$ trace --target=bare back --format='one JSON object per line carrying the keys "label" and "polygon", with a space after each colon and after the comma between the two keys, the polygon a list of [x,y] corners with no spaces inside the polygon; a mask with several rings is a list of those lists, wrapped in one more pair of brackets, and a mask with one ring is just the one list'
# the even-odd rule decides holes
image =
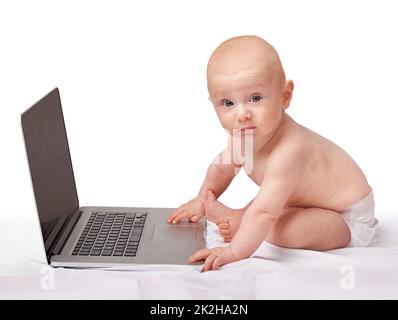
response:
{"label": "bare back", "polygon": [[270,160],[277,161],[280,150],[293,147],[300,152],[302,156],[291,161],[296,161],[297,166],[302,166],[303,173],[284,207],[315,207],[339,211],[345,209],[366,196],[371,189],[362,171],[352,158],[342,149],[329,140],[298,124],[289,115],[285,114],[277,136],[265,150],[255,155],[253,165],[253,169],[248,175],[256,184],[261,185]]}

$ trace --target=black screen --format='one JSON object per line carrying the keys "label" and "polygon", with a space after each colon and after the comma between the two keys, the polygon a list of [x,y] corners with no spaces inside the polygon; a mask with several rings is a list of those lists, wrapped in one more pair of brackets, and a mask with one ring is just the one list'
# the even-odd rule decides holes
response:
{"label": "black screen", "polygon": [[21,115],[22,126],[36,202],[38,212],[42,229],[43,237],[50,226],[54,224],[60,218],[73,213],[79,208],[78,198],[75,183],[63,115],[59,93],[58,89],[56,88]]}

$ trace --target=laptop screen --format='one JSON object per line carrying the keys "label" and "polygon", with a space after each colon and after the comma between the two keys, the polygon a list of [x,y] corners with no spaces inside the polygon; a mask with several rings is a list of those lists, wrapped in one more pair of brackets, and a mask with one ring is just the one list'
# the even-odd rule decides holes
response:
{"label": "laptop screen", "polygon": [[21,119],[31,176],[41,226],[44,240],[46,239],[52,228],[59,219],[75,212],[79,207],[78,199],[71,160],[59,94],[57,87],[21,115]]}

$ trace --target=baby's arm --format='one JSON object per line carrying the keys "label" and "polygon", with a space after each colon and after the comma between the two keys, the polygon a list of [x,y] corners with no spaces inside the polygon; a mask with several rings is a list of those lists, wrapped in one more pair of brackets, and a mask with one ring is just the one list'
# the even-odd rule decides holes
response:
{"label": "baby's arm", "polygon": [[266,238],[274,222],[281,214],[290,196],[302,175],[305,163],[305,153],[298,150],[287,150],[289,151],[279,153],[267,162],[267,166],[260,189],[256,197],[243,216],[240,226],[229,247],[221,247],[209,249],[203,249],[197,252],[190,257],[190,262],[205,260],[203,270],[206,271],[216,269],[222,265],[250,257]]}
{"label": "baby's arm", "polygon": [[196,222],[200,220],[205,214],[204,204],[205,202],[207,191],[210,190],[215,194],[217,198],[225,191],[241,167],[241,165],[230,161],[232,163],[225,163],[224,159],[230,159],[230,149],[228,148],[220,153],[210,165],[208,168],[206,176],[197,197],[182,205],[178,208],[169,216],[168,221],[170,223],[177,223],[184,219],[189,219],[189,221]]}
{"label": "baby's arm", "polygon": [[230,245],[232,252],[237,256],[238,260],[248,258],[257,249],[267,236],[274,222],[281,214],[285,205],[302,174],[303,170],[302,162],[296,159],[290,157],[279,162],[271,163],[264,175],[263,181],[259,191],[253,202],[249,207],[242,218],[241,224],[237,232]]}

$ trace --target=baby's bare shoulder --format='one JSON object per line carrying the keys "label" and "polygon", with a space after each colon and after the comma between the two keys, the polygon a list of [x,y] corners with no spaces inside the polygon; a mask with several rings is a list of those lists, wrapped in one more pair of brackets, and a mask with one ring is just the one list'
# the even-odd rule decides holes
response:
{"label": "baby's bare shoulder", "polygon": [[292,123],[288,123],[284,129],[282,134],[278,138],[271,150],[269,159],[275,161],[288,161],[292,162],[293,159],[302,159],[310,151],[311,147],[311,142],[312,138],[308,132],[301,126],[294,122]]}

